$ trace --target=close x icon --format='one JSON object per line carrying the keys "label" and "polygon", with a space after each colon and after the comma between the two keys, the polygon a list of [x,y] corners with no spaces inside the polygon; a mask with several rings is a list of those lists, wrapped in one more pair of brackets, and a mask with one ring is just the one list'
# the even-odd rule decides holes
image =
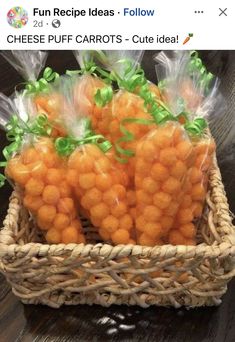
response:
{"label": "close x icon", "polygon": [[227,8],[223,9],[219,8],[220,13],[219,11],[219,16],[223,16],[221,15],[227,16],[228,15],[227,12]]}

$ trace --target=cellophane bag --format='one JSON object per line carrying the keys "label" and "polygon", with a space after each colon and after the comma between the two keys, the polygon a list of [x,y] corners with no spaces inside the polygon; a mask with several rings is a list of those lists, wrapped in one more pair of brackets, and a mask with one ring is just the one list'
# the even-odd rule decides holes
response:
{"label": "cellophane bag", "polygon": [[[34,117],[40,114],[43,114],[47,116],[49,120],[53,125],[53,130],[52,134],[54,137],[66,135],[63,128],[58,121],[58,116],[57,114],[62,101],[63,101],[58,93],[48,85],[55,82],[60,76],[49,67],[44,68],[48,54],[47,52],[41,51],[3,51],[2,54],[7,61],[18,71],[25,81],[22,85],[24,85],[23,89],[16,88],[15,92],[12,97],[16,107],[20,109],[21,115],[23,115],[23,110],[25,110],[24,116],[24,120],[26,120],[27,116]],[[44,69],[44,70],[40,79],[39,74]]]}
{"label": "cellophane bag", "polygon": [[[108,74],[106,73],[102,74],[98,71],[104,72],[98,65],[98,61],[96,56],[100,55],[97,51],[82,51],[74,50],[74,55],[80,67],[79,73],[82,75],[78,78],[74,88],[74,104],[77,112],[87,116],[91,118],[92,124],[92,128],[97,132],[104,134],[104,128],[108,123],[105,122],[105,116],[101,114],[106,103],[104,103],[101,105],[95,100],[97,92],[99,92],[106,88],[109,85],[109,91],[111,91],[111,98],[112,96],[112,87],[108,84],[111,82],[104,76]],[[72,71],[72,74],[76,73],[76,71]],[[101,52],[100,56],[104,56]]]}
{"label": "cellophane bag", "polygon": [[[45,83],[45,85],[41,90],[40,85],[38,90],[33,88],[31,91],[25,91],[22,95],[24,101],[28,99],[33,107],[36,115],[42,114],[46,116],[51,124],[52,128],[51,136],[55,138],[61,136],[65,136],[67,133],[65,128],[61,122],[59,115],[60,109],[63,104],[64,100],[63,95],[59,93],[57,83],[59,83],[59,76],[50,83]],[[37,81],[36,84],[42,80]]]}
{"label": "cellophane bag", "polygon": [[[69,134],[69,138],[57,138],[56,143],[57,147],[62,146],[62,153],[68,154],[68,166],[66,176],[67,182],[72,188],[78,202],[83,215],[89,219],[97,230],[102,240],[110,242],[114,244],[121,244],[134,243],[134,224],[129,207],[128,179],[121,165],[116,161],[114,151],[111,147],[111,144],[102,136],[93,131],[91,124],[91,120],[83,112],[79,113],[74,103],[80,99],[74,97],[74,89],[71,85],[71,77],[61,83],[61,93],[66,95],[64,104],[61,108],[61,116]],[[68,146],[68,150],[63,150],[63,146]],[[108,148],[105,146],[108,142]]]}
{"label": "cellophane bag", "polygon": [[[195,237],[196,232],[195,225],[197,225],[202,214],[207,191],[208,174],[212,166],[215,149],[215,143],[205,126],[210,119],[210,115],[220,115],[224,108],[224,103],[218,89],[219,82],[205,69],[197,53],[181,52],[178,51],[173,53],[173,57],[169,57],[163,52],[158,55],[156,59],[158,63],[156,70],[163,98],[175,119],[179,121],[188,137],[188,144],[190,143],[193,149],[190,165],[187,165],[187,171],[182,185],[181,198],[178,202],[178,207],[173,224],[169,231],[167,239],[172,244],[191,244],[192,241],[196,242]],[[212,113],[217,103],[221,100],[220,113]]]}
{"label": "cellophane bag", "polygon": [[[1,51],[0,53],[16,70],[23,78],[26,82],[21,84],[25,87],[27,83],[31,85],[35,83],[42,69],[44,68],[47,56],[47,52],[39,51],[15,51]],[[15,91],[9,99],[8,102],[10,101],[12,106],[15,108],[7,113],[11,116],[16,111],[20,114],[22,121],[27,121],[29,113],[35,113],[35,109],[30,97],[24,95],[26,94],[25,90],[19,90],[17,86]],[[3,104],[5,101],[1,97],[1,107]],[[3,113],[1,113],[1,117],[3,118]]]}
{"label": "cellophane bag", "polygon": [[195,244],[195,240],[196,230],[194,225],[185,228],[185,225],[189,225],[193,219],[192,213],[187,211],[185,208],[184,192],[186,188],[187,176],[188,170],[192,165],[194,158],[193,146],[184,129],[178,122],[167,122],[164,124],[160,125],[147,134],[137,145],[136,158],[135,178],[136,196],[137,205],[136,210],[136,220],[137,242],[142,245],[147,245],[151,246],[164,244],[169,242],[173,244],[186,244],[191,245]]}
{"label": "cellophane bag", "polygon": [[58,155],[54,145],[54,141],[50,135],[52,127],[44,115],[34,116],[26,121],[21,120],[21,113],[16,110],[12,113],[12,107],[9,105],[9,112],[4,114],[4,121],[7,113],[9,119],[7,124],[3,127],[7,130],[7,136],[12,143],[3,150],[6,161],[5,173],[11,184],[20,192],[24,206],[29,210],[48,243],[77,243],[86,242],[82,229],[81,223],[78,214],[76,201],[72,192],[72,188],[68,183],[66,178],[67,168],[67,160]]}
{"label": "cellophane bag", "polygon": [[13,101],[13,100],[2,93],[0,93],[0,126],[4,131],[6,127],[6,126],[10,119],[12,115],[12,113],[16,113],[17,111],[17,110]]}
{"label": "cellophane bag", "polygon": [[1,55],[14,67],[23,78],[24,80],[29,81],[35,82],[37,80],[41,70],[44,68],[48,54],[48,52],[36,50],[38,51],[28,50],[11,50],[7,51],[1,51]]}
{"label": "cellophane bag", "polygon": [[[117,151],[121,157],[130,156],[134,156],[136,148],[136,142],[148,132],[152,129],[152,118],[145,105],[145,101],[139,96],[140,88],[140,80],[144,74],[140,67],[140,63],[143,55],[143,51],[111,51],[105,50],[95,54],[95,60],[104,68],[110,72],[110,80],[115,80],[117,87],[110,102],[105,103],[100,112],[100,116],[98,121],[97,130],[108,138],[115,146]],[[134,170],[135,158],[126,159],[128,174],[134,185]],[[160,93],[155,85],[146,81],[146,85],[151,91],[153,96],[160,97]],[[86,53],[86,58],[90,57]]]}

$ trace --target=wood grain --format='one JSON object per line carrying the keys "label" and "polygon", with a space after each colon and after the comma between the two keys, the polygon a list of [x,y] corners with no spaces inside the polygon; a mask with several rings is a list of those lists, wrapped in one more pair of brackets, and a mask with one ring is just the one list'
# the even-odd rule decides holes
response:
{"label": "wood grain", "polygon": [[[76,341],[149,341],[166,342],[170,341],[183,342],[235,342],[235,281],[232,281],[220,307],[203,308],[190,310],[182,309],[178,310],[152,307],[147,309],[141,309],[137,307],[115,306],[108,308],[97,306],[88,306],[64,307],[58,310],[42,306],[23,306],[12,293],[3,276],[0,275],[0,342],[28,342],[59,341],[63,342]],[[219,160],[223,177],[231,208],[235,213],[235,158],[225,158],[221,156]],[[9,96],[17,83],[22,81],[21,77],[0,57],[0,90]],[[71,51],[52,51],[48,62],[57,72],[64,72],[68,66],[72,69],[78,67]],[[225,51],[220,53],[202,52],[206,62],[213,70],[223,74],[226,70],[226,65],[230,53]],[[143,65],[149,78],[154,81],[154,69],[150,60],[156,51],[149,51],[144,56]],[[8,202],[8,198],[11,190],[7,185],[1,192],[0,219],[4,218]],[[1,150],[6,143],[3,132],[0,137]],[[209,64],[214,55],[215,64]]]}
{"label": "wood grain", "polygon": [[[42,306],[23,306],[11,293],[6,290],[4,295],[1,299],[0,320],[0,341],[6,342],[21,341],[29,342],[34,341],[126,341],[150,341],[165,342],[169,341],[192,342],[206,341],[225,342],[231,342],[235,340],[235,328],[234,324],[235,316],[235,298],[234,294],[235,282],[233,281],[230,285],[227,293],[224,297],[223,303],[219,308],[213,307],[187,310],[183,309],[179,310],[153,307],[146,309],[141,309],[137,307],[117,306],[113,306],[109,308],[105,308],[98,306],[86,306],[64,307],[59,310],[52,309]],[[2,288],[7,288],[3,284],[0,291],[2,296]]]}

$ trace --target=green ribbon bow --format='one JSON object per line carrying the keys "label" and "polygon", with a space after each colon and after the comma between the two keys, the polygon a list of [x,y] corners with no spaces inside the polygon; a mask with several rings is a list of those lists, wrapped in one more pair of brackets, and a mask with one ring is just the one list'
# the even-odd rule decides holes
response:
{"label": "green ribbon bow", "polygon": [[120,126],[120,131],[122,132],[123,136],[118,139],[115,144],[115,148],[117,153],[116,159],[121,163],[127,163],[129,157],[133,157],[135,154],[133,150],[127,149],[122,148],[120,144],[133,141],[135,139],[135,135],[131,132],[126,129],[125,124],[128,123],[134,123],[138,124],[149,125],[154,123],[154,120],[141,119],[131,118],[126,118],[121,121]]}
{"label": "green ribbon bow", "polygon": [[97,68],[96,64],[92,61],[84,61],[84,67],[79,70],[66,70],[66,75],[71,76],[71,77],[75,75],[93,74],[95,75],[95,72]]}
{"label": "green ribbon bow", "polygon": [[25,91],[26,94],[36,94],[40,92],[46,92],[48,91],[49,83],[53,82],[59,78],[59,74],[53,71],[50,67],[46,67],[43,73],[43,77],[39,79],[40,80],[33,82],[34,81],[30,81],[26,84]]}
{"label": "green ribbon bow", "polygon": [[79,75],[89,74],[100,77],[105,83],[110,84],[115,80],[112,73],[107,70],[106,70],[95,63],[94,59],[96,59],[102,63],[104,63],[103,64],[107,62],[107,58],[104,52],[102,51],[92,51],[91,55],[89,60],[85,60],[85,58],[83,58],[83,67],[79,70],[68,70],[67,69],[66,74],[70,76]]}
{"label": "green ribbon bow", "polygon": [[136,88],[145,85],[146,81],[147,81],[145,77],[144,71],[138,64],[135,68],[133,61],[128,59],[123,59],[119,61],[118,62],[118,63],[123,64],[124,69],[123,76],[118,75],[114,70],[112,73],[113,77],[117,83],[119,87],[125,89],[130,92],[135,92]]}
{"label": "green ribbon bow", "polygon": [[22,145],[23,139],[26,134],[32,134],[38,136],[50,136],[52,129],[51,125],[48,120],[47,116],[43,114],[44,115],[38,115],[32,122],[26,123],[19,119],[18,115],[13,115],[10,120],[6,127],[7,132],[6,134],[7,140],[13,142],[9,145],[3,149],[3,154],[7,162],[11,157],[13,153],[18,151]]}
{"label": "green ribbon bow", "polygon": [[202,136],[202,135],[204,131],[208,126],[208,125],[205,119],[203,118],[197,118],[192,121],[186,122],[184,126],[185,129],[190,135],[195,136]]}
{"label": "green ribbon bow", "polygon": [[57,151],[58,154],[62,156],[68,156],[78,147],[85,144],[91,143],[96,145],[105,153],[112,148],[112,144],[107,140],[105,139],[103,135],[94,133],[91,128],[91,124],[90,120],[86,120],[86,125],[84,137],[82,139],[78,139],[71,137],[60,137],[55,140],[55,147]]}
{"label": "green ribbon bow", "polygon": [[97,90],[97,91],[94,97],[95,102],[98,107],[103,107],[112,100],[113,96],[113,90],[111,86],[107,86]]}

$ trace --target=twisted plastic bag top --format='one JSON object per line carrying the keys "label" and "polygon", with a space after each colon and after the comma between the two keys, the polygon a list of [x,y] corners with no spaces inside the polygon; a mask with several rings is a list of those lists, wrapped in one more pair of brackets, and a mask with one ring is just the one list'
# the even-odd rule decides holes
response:
{"label": "twisted plastic bag top", "polygon": [[114,72],[122,78],[126,69],[126,64],[122,61],[131,61],[133,69],[135,69],[137,65],[141,63],[143,57],[144,51],[142,50],[111,50],[89,51],[81,51],[77,50],[73,52],[75,57],[81,68],[83,68],[86,62],[93,61],[97,64],[110,71]]}
{"label": "twisted plastic bag top", "polygon": [[12,65],[25,80],[30,81],[36,81],[39,75],[40,71],[44,68],[48,53],[44,51],[29,51],[25,50],[19,51],[20,50],[12,51],[14,50],[10,51],[1,51],[1,55]]}
{"label": "twisted plastic bag top", "polygon": [[54,84],[50,86],[51,92],[53,94],[58,94],[59,98],[60,105],[60,109],[58,113],[58,119],[64,126],[69,134],[70,135],[77,138],[82,138],[84,135],[86,127],[85,116],[82,112],[78,113],[76,105],[76,100],[74,92],[76,85],[81,81],[81,77],[70,77],[65,75],[60,77],[60,79]]}
{"label": "twisted plastic bag top", "polygon": [[12,113],[16,113],[17,112],[16,108],[12,99],[6,96],[2,93],[0,93],[0,127],[5,130],[6,126],[6,125],[9,121],[11,116],[12,116]]}
{"label": "twisted plastic bag top", "polygon": [[222,95],[219,90],[220,80],[207,71],[197,53],[194,55],[188,51],[174,51],[170,53],[162,52],[155,57],[156,64],[156,72],[160,87],[167,103],[174,115],[178,115],[183,112],[186,112],[190,114],[191,119],[202,117],[210,120],[210,114],[222,115],[225,109],[225,102]]}

